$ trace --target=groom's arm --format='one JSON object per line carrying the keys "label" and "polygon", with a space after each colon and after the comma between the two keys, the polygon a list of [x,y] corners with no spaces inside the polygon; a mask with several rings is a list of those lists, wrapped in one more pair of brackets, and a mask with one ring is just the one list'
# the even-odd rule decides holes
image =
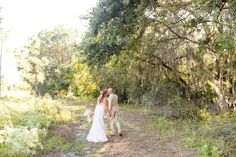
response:
{"label": "groom's arm", "polygon": [[108,108],[110,112],[111,110],[111,98],[109,98],[108,101]]}
{"label": "groom's arm", "polygon": [[107,112],[110,118],[111,114],[108,108],[107,98],[104,102],[106,114]]}

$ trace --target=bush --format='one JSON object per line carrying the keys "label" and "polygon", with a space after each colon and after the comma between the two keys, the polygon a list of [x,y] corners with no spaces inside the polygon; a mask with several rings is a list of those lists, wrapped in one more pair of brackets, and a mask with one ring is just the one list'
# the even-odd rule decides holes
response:
{"label": "bush", "polygon": [[198,111],[198,114],[201,121],[206,122],[211,122],[213,120],[213,116],[205,109],[202,109]]}
{"label": "bush", "polygon": [[43,147],[40,141],[39,134],[45,134],[45,130],[43,128],[42,130],[37,128],[28,129],[27,127],[15,127],[7,125],[5,125],[3,130],[0,131],[0,154],[4,156],[26,156],[32,154],[36,154],[35,149],[39,147],[41,150]]}
{"label": "bush", "polygon": [[194,119],[198,118],[197,109],[190,101],[182,97],[176,96],[172,96],[174,97],[171,97],[168,101],[167,105],[170,106],[171,116],[172,117],[177,118],[190,119]]}
{"label": "bush", "polygon": [[30,101],[26,101],[12,100],[4,99],[2,103],[0,115],[0,156],[8,157],[17,156],[27,156],[35,154],[36,152],[43,148],[42,142],[45,140],[49,129],[52,125],[54,123],[58,121],[65,121],[69,120],[69,121],[73,120],[75,116],[71,114],[70,110],[64,107],[59,101],[55,101],[51,99],[42,98],[44,99],[31,99]]}
{"label": "bush", "polygon": [[187,138],[186,141],[186,142],[190,147],[195,148],[196,148],[201,155],[204,156],[209,157],[207,156],[212,156],[217,157],[221,156],[222,152],[219,148],[218,149],[216,145],[214,145],[215,140],[213,143],[213,141],[209,141],[209,139],[205,138],[202,136],[197,135],[193,135],[193,136]]}
{"label": "bush", "polygon": [[46,117],[46,115],[40,112],[33,111],[31,112],[27,112],[23,114],[21,114],[18,118],[18,119],[15,123],[15,125],[19,125],[27,127],[29,129],[36,128],[34,127],[41,129],[46,128],[44,129],[48,129],[52,123],[53,119],[50,118],[50,119]]}
{"label": "bush", "polygon": [[73,115],[72,114],[70,110],[63,107],[62,103],[58,101],[50,99],[45,99],[45,98],[43,99],[36,99],[35,102],[35,110],[38,112],[40,112],[46,115],[48,119],[53,119],[55,121],[63,121],[74,120],[75,116]]}
{"label": "bush", "polygon": [[186,131],[182,131],[189,137],[186,137],[186,142],[185,142],[188,146],[192,148],[196,148],[201,155],[204,156],[212,156],[216,157],[223,156],[233,156],[234,153],[235,155],[236,149],[236,139],[235,141],[236,133],[236,129],[234,125],[230,124],[235,121],[234,114],[235,113],[226,113],[219,115],[213,115],[208,112],[204,109],[203,110],[199,110],[198,114],[201,121],[191,121],[191,124],[185,124],[183,125],[189,128],[189,125],[193,125],[193,128]]}
{"label": "bush", "polygon": [[40,112],[46,115],[51,118],[55,118],[56,115],[61,112],[62,106],[58,101],[54,101],[50,99],[37,99],[33,102],[34,104],[35,110],[38,112]]}

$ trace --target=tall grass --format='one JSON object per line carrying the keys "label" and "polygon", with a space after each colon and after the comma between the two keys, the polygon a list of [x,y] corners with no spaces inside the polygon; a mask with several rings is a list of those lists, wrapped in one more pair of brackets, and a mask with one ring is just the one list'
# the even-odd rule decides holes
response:
{"label": "tall grass", "polygon": [[71,121],[75,120],[75,117],[69,109],[63,106],[61,102],[54,100],[43,98],[44,99],[34,98],[30,97],[26,99],[22,99],[8,98],[4,98],[0,99],[0,156],[8,157],[13,156],[27,156],[35,154],[37,150],[41,150],[44,149],[43,140],[45,140],[49,129],[57,122],[62,121]]}
{"label": "tall grass", "polygon": [[145,123],[147,127],[153,131],[157,131],[165,140],[170,140],[176,143],[180,148],[187,149],[196,149],[202,156],[211,157],[222,157],[220,156],[228,157],[235,156],[236,152],[236,112],[229,113],[225,113],[220,115],[215,115],[211,114],[205,110],[198,110],[199,118],[198,120],[194,119],[176,119],[164,118],[163,116],[154,118],[146,122]]}

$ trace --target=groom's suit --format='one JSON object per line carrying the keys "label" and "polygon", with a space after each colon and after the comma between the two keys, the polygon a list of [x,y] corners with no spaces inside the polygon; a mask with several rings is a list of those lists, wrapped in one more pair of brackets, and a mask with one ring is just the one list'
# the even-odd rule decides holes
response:
{"label": "groom's suit", "polygon": [[113,135],[115,132],[114,123],[118,129],[118,133],[121,133],[121,130],[119,121],[118,116],[119,112],[117,111],[119,111],[118,104],[118,96],[112,93],[109,96],[108,100],[109,104],[108,102],[108,107],[111,113],[110,124],[110,128]]}

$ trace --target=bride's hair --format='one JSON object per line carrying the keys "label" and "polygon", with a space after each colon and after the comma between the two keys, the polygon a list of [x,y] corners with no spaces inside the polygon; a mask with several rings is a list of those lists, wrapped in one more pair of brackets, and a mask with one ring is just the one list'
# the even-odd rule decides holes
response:
{"label": "bride's hair", "polygon": [[99,96],[98,99],[98,103],[101,103],[105,97],[107,92],[107,89],[105,89],[101,91]]}

